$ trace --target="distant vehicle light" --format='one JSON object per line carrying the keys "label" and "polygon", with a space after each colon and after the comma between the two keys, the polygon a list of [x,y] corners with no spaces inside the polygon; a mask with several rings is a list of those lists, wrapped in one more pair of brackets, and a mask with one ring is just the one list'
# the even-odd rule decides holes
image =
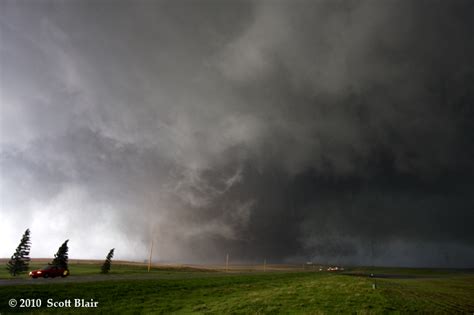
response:
{"label": "distant vehicle light", "polygon": [[345,269],[342,267],[334,266],[336,267],[329,267],[328,266],[327,271],[342,271]]}

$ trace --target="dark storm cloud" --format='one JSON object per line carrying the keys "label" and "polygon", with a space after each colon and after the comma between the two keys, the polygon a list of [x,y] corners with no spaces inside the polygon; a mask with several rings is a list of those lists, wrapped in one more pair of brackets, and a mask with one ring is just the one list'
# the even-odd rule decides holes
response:
{"label": "dark storm cloud", "polygon": [[[396,1],[274,1],[248,2],[140,1],[54,2],[2,1],[1,12],[1,191],[5,239],[17,240],[16,230],[5,225],[30,226],[40,237],[81,239],[73,256],[102,256],[104,249],[121,246],[123,258],[142,259],[152,237],[160,260],[197,261],[218,261],[229,251],[234,260],[259,261],[264,257],[276,261],[310,259],[322,262],[472,266],[474,262],[473,201],[473,91],[474,77],[473,4],[468,1]],[[66,211],[59,224],[43,223],[38,214]],[[45,247],[34,254],[47,255]]]}

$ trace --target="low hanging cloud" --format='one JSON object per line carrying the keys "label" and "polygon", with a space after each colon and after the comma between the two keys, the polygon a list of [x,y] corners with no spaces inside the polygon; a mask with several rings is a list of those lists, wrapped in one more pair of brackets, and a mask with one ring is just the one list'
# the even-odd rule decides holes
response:
{"label": "low hanging cloud", "polygon": [[64,239],[70,238],[71,257],[100,259],[109,248],[116,247],[118,258],[144,260],[153,238],[157,261],[220,262],[228,251],[234,259],[244,262],[260,261],[264,257],[274,262],[312,260],[328,263],[458,266],[472,266],[474,260],[473,205],[473,91],[474,75],[473,6],[469,1],[440,2],[320,1],[240,1],[231,3],[178,1],[128,1],[87,3],[3,1],[0,5],[0,92],[1,240],[0,256],[10,256],[23,229],[31,227],[33,239],[32,256],[50,256]]}

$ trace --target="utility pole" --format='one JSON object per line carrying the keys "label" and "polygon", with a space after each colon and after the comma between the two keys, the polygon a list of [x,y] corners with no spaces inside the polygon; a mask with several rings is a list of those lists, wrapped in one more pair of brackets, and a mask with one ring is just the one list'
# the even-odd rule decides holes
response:
{"label": "utility pole", "polygon": [[149,259],[148,262],[148,272],[150,272],[151,264],[152,257],[153,247],[153,238],[151,244]]}
{"label": "utility pole", "polygon": [[227,252],[226,259],[226,272],[228,272],[228,265],[229,259],[229,255]]}
{"label": "utility pole", "polygon": [[264,258],[263,271],[266,272],[266,258]]}

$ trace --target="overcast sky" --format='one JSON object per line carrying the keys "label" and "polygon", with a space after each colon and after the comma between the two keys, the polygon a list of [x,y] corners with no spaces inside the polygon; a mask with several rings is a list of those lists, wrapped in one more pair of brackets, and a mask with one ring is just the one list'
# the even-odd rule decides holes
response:
{"label": "overcast sky", "polygon": [[474,267],[474,1],[390,1],[302,1],[54,1],[0,0],[0,257],[11,257],[26,227],[32,230],[32,257],[52,257],[64,239],[70,239],[70,258],[103,258],[113,246],[118,259],[146,260],[152,238],[156,261],[207,263],[223,262],[227,252],[235,262],[290,262],[313,261],[323,263]]}

